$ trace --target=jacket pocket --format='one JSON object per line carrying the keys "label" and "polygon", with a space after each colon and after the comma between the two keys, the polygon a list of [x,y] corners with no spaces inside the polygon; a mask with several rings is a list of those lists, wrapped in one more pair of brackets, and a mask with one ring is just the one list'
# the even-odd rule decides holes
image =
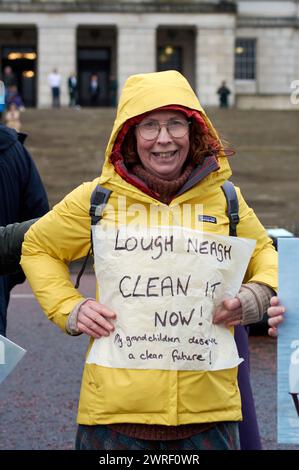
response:
{"label": "jacket pocket", "polygon": [[217,413],[222,410],[234,409],[239,399],[239,391],[237,383],[237,368],[208,372],[189,372],[185,371],[180,375],[179,384],[179,392],[178,409],[179,413]]}
{"label": "jacket pocket", "polygon": [[168,401],[167,371],[116,369],[91,365],[90,370],[88,384],[90,391],[90,396],[97,410],[102,409],[102,413],[108,414],[141,413],[166,413]]}

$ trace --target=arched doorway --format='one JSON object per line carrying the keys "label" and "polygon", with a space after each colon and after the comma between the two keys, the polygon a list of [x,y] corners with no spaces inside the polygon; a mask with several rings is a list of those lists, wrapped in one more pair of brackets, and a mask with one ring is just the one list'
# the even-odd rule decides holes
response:
{"label": "arched doorway", "polygon": [[2,80],[5,68],[8,66],[12,69],[13,74],[15,78],[15,83],[21,96],[25,106],[33,107],[36,106],[36,82],[37,60],[37,36],[35,27],[22,27],[7,26],[3,27],[0,27],[0,50],[1,72]]}

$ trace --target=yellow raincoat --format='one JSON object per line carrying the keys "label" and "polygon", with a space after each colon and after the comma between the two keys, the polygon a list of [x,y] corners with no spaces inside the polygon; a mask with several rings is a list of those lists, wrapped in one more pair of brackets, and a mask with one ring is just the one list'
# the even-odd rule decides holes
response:
{"label": "yellow raincoat", "polygon": [[[83,297],[71,282],[67,265],[69,261],[85,256],[90,247],[90,222],[89,211],[91,194],[97,183],[113,191],[103,215],[104,220],[109,218],[114,210],[117,217],[122,218],[131,204],[140,203],[149,210],[151,203],[158,206],[163,204],[124,180],[115,170],[109,159],[118,132],[127,120],[143,113],[172,103],[200,111],[208,126],[216,133],[189,84],[177,71],[165,72],[131,76],[125,85],[119,105],[117,116],[107,148],[101,177],[80,186],[72,192],[50,212],[30,228],[25,238],[21,265],[42,308],[52,321],[64,329],[70,312]],[[90,425],[125,422],[170,425],[224,421],[237,421],[241,419],[241,406],[237,380],[237,368],[210,372],[202,371],[179,371],[115,369],[85,363],[78,413],[78,423]],[[206,215],[216,217],[217,223],[204,222],[202,230],[228,236],[229,225],[225,198],[220,186],[232,175],[227,159],[222,154],[219,158],[220,169],[211,173],[199,183],[176,198],[166,208],[170,216],[179,203],[202,204]],[[264,229],[237,189],[239,204],[240,221],[238,225],[238,236],[255,239],[257,244],[249,265],[244,282],[259,282],[277,289],[277,262],[275,250]],[[125,195],[125,207],[119,208],[118,198]]]}

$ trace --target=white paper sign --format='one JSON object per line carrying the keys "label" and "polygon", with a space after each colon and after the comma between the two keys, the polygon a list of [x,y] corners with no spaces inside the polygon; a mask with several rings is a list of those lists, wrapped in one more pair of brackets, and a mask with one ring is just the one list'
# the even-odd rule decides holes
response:
{"label": "white paper sign", "polygon": [[25,350],[5,337],[0,334],[0,383],[10,374],[17,364],[22,358],[26,352]]}
{"label": "white paper sign", "polygon": [[180,227],[160,227],[135,231],[131,226],[120,229],[110,229],[96,226],[93,233],[96,274],[100,290],[99,301],[117,313],[115,332],[109,336],[95,340],[86,362],[116,368],[178,370],[217,370],[235,367],[242,361],[239,357],[233,336],[227,327],[212,324],[213,312],[223,299],[234,297],[238,292],[256,241],[231,237],[218,236]]}

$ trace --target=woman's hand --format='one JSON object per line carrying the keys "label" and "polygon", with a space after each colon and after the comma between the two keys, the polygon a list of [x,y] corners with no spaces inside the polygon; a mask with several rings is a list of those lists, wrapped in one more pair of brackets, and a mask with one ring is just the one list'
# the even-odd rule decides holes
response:
{"label": "woman's hand", "polygon": [[277,337],[278,333],[277,327],[284,321],[284,317],[285,309],[283,306],[279,305],[279,301],[278,297],[275,296],[271,298],[270,302],[270,306],[267,311],[269,317],[268,322],[269,327],[268,332],[269,336],[276,337]]}
{"label": "woman's hand", "polygon": [[99,338],[103,336],[109,336],[110,333],[114,331],[114,326],[111,320],[116,320],[116,314],[105,306],[99,303],[94,300],[89,300],[82,304],[78,312],[77,323],[77,327],[79,331],[88,335],[94,338]]}
{"label": "woman's hand", "polygon": [[213,323],[218,324],[223,323],[227,327],[235,326],[241,324],[242,316],[242,309],[240,300],[236,297],[224,300],[221,305],[217,307],[213,317]]}

